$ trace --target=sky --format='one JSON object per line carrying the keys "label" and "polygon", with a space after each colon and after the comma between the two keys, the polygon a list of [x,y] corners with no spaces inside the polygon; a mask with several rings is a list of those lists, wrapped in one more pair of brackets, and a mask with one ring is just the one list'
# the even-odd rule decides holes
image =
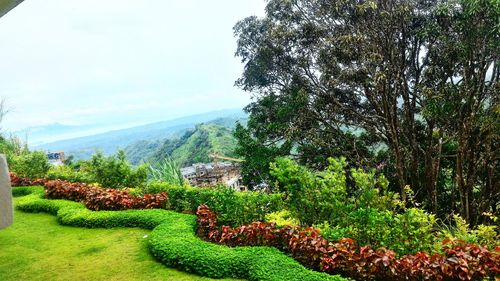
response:
{"label": "sky", "polygon": [[0,97],[5,98],[10,111],[2,124],[3,128],[12,131],[56,123],[71,125],[104,124],[123,127],[170,119],[215,110],[231,108],[242,108],[250,102],[250,95],[234,86],[234,81],[242,74],[243,66],[240,58],[235,57],[236,43],[232,28],[238,20],[254,15],[260,16],[264,14],[265,0],[134,0],[26,0],[0,20]]}

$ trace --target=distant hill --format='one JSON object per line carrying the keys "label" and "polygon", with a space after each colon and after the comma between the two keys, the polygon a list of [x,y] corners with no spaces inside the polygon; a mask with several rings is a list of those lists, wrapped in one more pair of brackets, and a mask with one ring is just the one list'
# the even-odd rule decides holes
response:
{"label": "distant hill", "polygon": [[76,159],[88,159],[96,150],[100,150],[106,155],[114,154],[119,149],[124,149],[135,143],[141,143],[145,149],[139,151],[129,150],[133,159],[144,159],[143,155],[147,155],[148,151],[151,153],[164,143],[165,139],[172,139],[179,138],[184,135],[187,131],[194,128],[197,124],[209,122],[218,119],[228,123],[223,125],[233,124],[237,120],[242,120],[246,118],[246,114],[241,110],[235,109],[212,112],[185,117],[167,121],[153,123],[141,126],[107,132],[89,136],[63,140],[37,146],[35,148],[53,151],[63,151],[68,155],[74,155]]}
{"label": "distant hill", "polygon": [[179,138],[172,138],[166,139],[162,142],[156,141],[151,142],[141,141],[127,147],[125,151],[132,163],[137,164],[141,162],[155,162],[160,161],[168,157],[178,162],[183,166],[188,166],[195,163],[207,163],[212,161],[209,157],[210,153],[215,151],[220,154],[228,156],[234,156],[234,149],[236,148],[237,142],[233,135],[232,130],[236,121],[234,118],[222,118],[203,124],[199,124],[194,129],[188,130]]}

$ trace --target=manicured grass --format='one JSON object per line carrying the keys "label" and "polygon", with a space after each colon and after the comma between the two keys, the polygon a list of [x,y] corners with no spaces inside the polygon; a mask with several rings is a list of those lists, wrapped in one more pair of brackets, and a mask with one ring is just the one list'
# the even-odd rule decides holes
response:
{"label": "manicured grass", "polygon": [[[75,226],[87,228],[96,228],[139,227],[145,229],[151,229],[148,247],[151,252],[160,262],[168,267],[178,268],[186,272],[194,273],[213,278],[240,278],[255,281],[327,281],[344,281],[349,280],[344,278],[310,270],[273,247],[237,247],[233,248],[204,241],[195,235],[196,221],[196,216],[178,213],[171,211],[159,209],[112,211],[90,211],[81,203],[65,200],[45,199],[43,187],[28,187],[13,189],[13,196],[24,196],[17,201],[17,208],[25,212],[34,213],[48,213],[56,216],[58,223],[68,226]],[[124,241],[119,241],[121,247],[129,247]],[[89,251],[96,252],[96,248]],[[174,276],[174,280],[180,280]],[[116,241],[107,241],[113,243]]]}
{"label": "manicured grass", "polygon": [[[76,227],[61,226],[53,215],[42,213],[27,213],[15,210],[15,224],[7,229],[0,230],[0,280],[4,281],[33,280],[212,280],[165,267],[153,258],[147,247],[148,243],[144,236],[149,235],[150,231],[145,229],[133,228],[91,229]],[[16,198],[15,203],[21,199]]]}

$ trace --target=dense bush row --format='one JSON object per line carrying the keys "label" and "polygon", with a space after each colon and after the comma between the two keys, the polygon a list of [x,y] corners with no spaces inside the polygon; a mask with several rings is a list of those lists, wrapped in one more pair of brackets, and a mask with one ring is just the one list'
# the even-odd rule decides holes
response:
{"label": "dense bush row", "polygon": [[153,194],[160,192],[166,192],[169,197],[167,204],[167,208],[179,212],[195,214],[199,205],[206,205],[219,214],[219,222],[223,224],[235,226],[248,223],[259,220],[264,220],[266,214],[278,211],[283,208],[283,200],[281,194],[269,194],[262,192],[237,192],[232,189],[222,186],[214,188],[201,188],[186,186],[180,186],[162,182],[153,182],[140,192]]}
{"label": "dense bush row", "polygon": [[143,187],[147,179],[147,169],[145,165],[135,167],[127,161],[124,151],[120,150],[116,155],[106,156],[100,152],[96,152],[90,160],[80,160],[75,162],[70,158],[66,160],[66,165],[54,166],[45,174],[46,178],[56,180],[54,179],[66,180],[71,182],[96,183],[104,187],[118,189],[134,187]]}
{"label": "dense bush row", "polygon": [[[387,189],[389,184],[386,178],[375,170],[347,169],[347,163],[345,158],[336,159],[330,158],[330,165],[322,171],[314,171],[287,158],[281,158],[271,165],[271,173],[275,179],[276,187],[284,196],[286,209],[290,211],[292,218],[297,218],[302,226],[309,226],[313,225],[321,229],[324,237],[331,241],[337,241],[342,238],[347,237],[353,238],[362,246],[377,248],[383,247],[393,249],[398,255],[413,254],[420,252],[439,252],[441,248],[440,242],[449,237],[456,237],[472,243],[479,243],[487,246],[491,249],[498,245],[499,238],[494,225],[480,225],[473,229],[461,222],[459,217],[455,217],[455,222],[447,223],[446,228],[439,225],[435,215],[420,209],[414,199],[412,190],[408,187],[406,191],[407,203],[402,202],[399,195]],[[497,218],[492,217],[493,221]]]}
{"label": "dense bush row", "polygon": [[490,252],[485,248],[477,245],[454,241],[444,241],[441,254],[435,254],[431,255],[420,252],[415,255],[407,255],[397,258],[395,252],[384,248],[375,250],[368,247],[358,247],[352,239],[343,239],[336,243],[329,242],[320,235],[320,230],[315,228],[286,227],[278,228],[273,224],[258,222],[234,228],[228,226],[218,227],[216,214],[206,206],[200,206],[197,211],[198,235],[207,240],[231,246],[258,245],[273,246],[290,253],[296,259],[308,267],[334,274],[339,274],[360,280],[482,280],[487,277],[493,278],[500,276],[500,248]]}
{"label": "dense bush row", "polygon": [[347,281],[347,279],[309,270],[293,259],[285,255],[276,249],[268,247],[244,247],[232,248],[207,242],[200,239],[195,235],[195,230],[196,219],[194,215],[181,214],[170,211],[154,209],[145,210],[105,211],[94,212],[88,210],[80,203],[63,200],[51,200],[43,199],[43,188],[34,187],[28,189],[32,194],[18,200],[17,208],[29,212],[46,212],[56,215],[60,224],[92,228],[101,227],[139,227],[153,230],[149,238],[149,247],[154,256],[165,265],[201,275],[214,278],[235,277],[249,280],[288,281],[319,281],[323,280],[340,281]]}
{"label": "dense bush row", "polygon": [[92,210],[116,210],[139,209],[144,209],[163,208],[168,198],[166,193],[151,194],[147,194],[143,196],[138,196],[132,195],[125,191],[88,186],[88,185],[80,183],[71,183],[59,180],[53,180],[44,183],[46,197],[52,199],[66,199],[79,202],[83,202],[86,207]]}
{"label": "dense bush row", "polygon": [[[264,219],[267,214],[281,210],[283,206],[281,194],[269,194],[262,192],[237,192],[232,189],[222,186],[215,188],[198,188],[187,186],[179,186],[163,182],[152,182],[144,188],[139,188],[132,192],[125,190],[117,190],[98,188],[81,183],[74,183],[58,180],[53,181],[40,179],[34,181],[24,178],[20,178],[11,172],[11,183],[15,186],[46,185],[48,199],[65,199],[84,202],[90,209],[109,210],[117,210],[122,209],[131,204],[128,198],[135,198],[135,203],[143,199],[150,200],[154,199],[151,194],[168,194],[168,200],[163,201],[164,207],[178,212],[195,214],[198,206],[207,205],[219,214],[219,223],[236,226]],[[95,196],[87,196],[90,192]],[[122,202],[117,206],[115,202]],[[142,206],[145,203],[136,203]]]}
{"label": "dense bush row", "polygon": [[90,173],[81,171],[73,168],[67,165],[60,165],[51,167],[47,173],[46,178],[50,180],[65,180],[71,182],[88,183],[88,184],[92,183],[97,182],[96,180]]}

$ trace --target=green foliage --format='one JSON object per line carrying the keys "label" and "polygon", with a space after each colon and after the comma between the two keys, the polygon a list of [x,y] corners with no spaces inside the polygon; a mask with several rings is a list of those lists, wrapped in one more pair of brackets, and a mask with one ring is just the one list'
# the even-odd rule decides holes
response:
{"label": "green foliage", "polygon": [[252,187],[270,180],[270,170],[269,163],[274,162],[277,157],[288,155],[290,151],[291,147],[289,143],[284,143],[280,145],[266,146],[262,140],[257,137],[253,137],[250,133],[250,131],[238,123],[235,130],[234,135],[238,141],[238,145],[235,152],[238,156],[244,158],[245,162],[241,163],[241,171],[243,182],[246,186]]}
{"label": "green foliage", "polygon": [[13,197],[19,197],[28,195],[34,193],[39,193],[43,192],[43,187],[39,186],[24,186],[20,187],[13,187],[12,189],[12,193]]}
{"label": "green foliage", "polygon": [[[410,185],[425,208],[443,218],[452,210],[463,215],[467,222],[475,224],[485,221],[484,212],[499,212],[500,193],[496,187],[499,178],[498,145],[500,123],[498,85],[500,78],[498,54],[500,50],[500,7],[497,0],[391,1],[389,5],[380,1],[345,1],[269,0],[263,17],[251,16],[241,20],[234,27],[237,43],[236,53],[245,65],[243,73],[235,83],[254,97],[245,110],[250,114],[247,128],[241,132],[239,154],[245,157],[250,169],[244,173],[254,181],[259,174],[253,175],[252,170],[266,175],[266,166],[277,154],[267,153],[286,143],[291,149],[281,156],[292,156],[310,168],[323,169],[327,164],[326,157],[346,156],[354,167],[373,167],[377,164],[390,179],[393,191],[397,190],[402,196],[406,185]],[[453,169],[451,178],[445,173]]]}
{"label": "green foliage", "polygon": [[42,178],[46,175],[50,167],[46,153],[40,151],[36,151],[30,152],[25,150],[23,153],[16,155],[15,154],[10,156],[9,167],[10,171],[14,172],[19,176],[25,178],[33,179]]}
{"label": "green foliage", "polygon": [[348,228],[344,228],[337,225],[334,226],[329,224],[326,220],[325,222],[317,224],[313,226],[319,229],[320,229],[321,235],[328,240],[331,241],[335,242],[347,237],[351,237],[351,235]]}
{"label": "green foliage", "polygon": [[126,156],[123,150],[120,150],[117,155],[105,157],[102,153],[98,152],[92,156],[90,160],[82,163],[81,171],[88,173],[95,181],[104,187],[122,189],[120,188],[133,187],[141,187],[146,183],[147,175],[147,167],[143,165],[136,168],[132,167],[126,159]]}
{"label": "green foliage", "polygon": [[70,182],[91,183],[97,182],[90,173],[85,172],[78,170],[76,170],[65,164],[65,165],[52,166],[49,170],[46,177],[47,179],[54,180],[56,179],[65,180]]}
{"label": "green foliage", "polygon": [[209,277],[218,278],[229,277],[244,278],[250,280],[268,280],[273,281],[284,280],[334,280],[339,281],[348,279],[312,271],[305,268],[296,261],[273,248],[265,247],[242,247],[234,248],[213,244],[199,239],[195,234],[195,216],[176,213],[164,210],[146,210],[106,211],[92,212],[84,208],[83,204],[61,200],[51,200],[41,199],[42,194],[37,192],[22,198],[18,205],[19,209],[31,212],[48,212],[57,216],[60,223],[64,225],[77,226],[91,228],[102,227],[106,228],[119,227],[139,227],[153,230],[150,235],[149,244],[150,251],[161,262],[167,266]]}
{"label": "green foliage", "polygon": [[453,215],[454,225],[447,228],[442,228],[440,232],[441,239],[456,239],[468,242],[469,243],[475,243],[486,246],[491,249],[493,249],[497,246],[500,246],[500,235],[497,231],[498,226],[492,225],[485,225],[481,224],[472,229],[466,221],[459,215]]}
{"label": "green foliage", "polygon": [[383,175],[378,175],[373,171],[365,171],[361,169],[351,169],[349,175],[352,179],[352,185],[348,185],[346,171],[347,164],[344,158],[336,159],[328,159],[330,164],[325,171],[313,172],[287,158],[281,158],[271,165],[271,174],[275,177],[279,190],[284,193],[286,206],[294,217],[298,218],[302,225],[314,225],[321,229],[324,236],[333,241],[346,237],[354,238],[357,243],[375,248],[382,247],[390,248],[400,254],[413,253],[420,251],[430,251],[436,238],[432,231],[436,222],[435,216],[415,208],[405,209],[397,194],[387,190],[389,183]]}
{"label": "green foliage", "polygon": [[281,195],[250,191],[246,192],[237,192],[230,188],[221,186],[214,188],[201,188],[186,186],[177,186],[169,183],[157,182],[151,182],[141,193],[150,193],[167,192],[169,199],[167,203],[167,208],[179,212],[196,213],[197,207],[204,204],[207,205],[219,215],[220,223],[233,226],[252,222],[253,221],[263,221],[268,213],[275,212],[283,208]]}
{"label": "green foliage", "polygon": [[205,124],[199,124],[193,130],[189,130],[177,139],[167,139],[152,152],[148,152],[148,158],[143,160],[154,163],[161,163],[164,159],[169,158],[183,166],[188,166],[195,163],[207,163],[213,160],[208,156],[213,151],[226,156],[234,156],[234,150],[236,146],[236,141],[232,133],[231,129],[216,122]]}
{"label": "green foliage", "polygon": [[291,226],[297,226],[301,223],[295,218],[294,218],[288,210],[282,210],[276,212],[270,213],[265,216],[265,221],[268,222],[275,223],[278,227]]}
{"label": "green foliage", "polygon": [[373,247],[373,248],[384,247],[392,249],[391,241],[393,220],[393,214],[389,211],[372,208],[360,208],[349,213],[349,214],[345,221],[340,224],[347,229],[348,236],[356,240],[359,245],[367,245]]}
{"label": "green foliage", "polygon": [[19,139],[12,138],[10,139],[4,138],[1,134],[0,137],[0,153],[7,155],[7,160],[9,161],[10,156],[14,155],[18,155],[26,151],[26,147],[22,145],[22,144]]}
{"label": "green foliage", "polygon": [[368,172],[362,169],[351,169],[350,173],[354,181],[356,188],[354,194],[355,205],[359,208],[373,208],[381,210],[393,210],[403,206],[402,202],[398,200],[399,195],[388,190],[389,183],[383,174],[377,176],[374,169]]}
{"label": "green foliage", "polygon": [[415,253],[421,251],[432,252],[434,243],[436,243],[437,238],[434,232],[436,225],[436,220],[435,215],[430,214],[423,210],[415,208],[409,208],[402,213],[395,216],[391,232],[392,240],[390,247],[398,253]]}
{"label": "green foliage", "polygon": [[330,165],[326,171],[313,173],[305,167],[299,165],[290,159],[286,158],[279,158],[276,162],[271,164],[271,174],[276,180],[279,190],[285,194],[285,200],[288,208],[296,218],[298,218],[303,225],[310,225],[325,221],[336,222],[345,218],[348,212],[354,207],[351,203],[347,201],[346,180],[344,169],[346,165],[345,159],[330,159]]}
{"label": "green foliage", "polygon": [[156,165],[149,165],[149,179],[153,181],[160,181],[169,183],[173,185],[178,185],[180,186],[184,184],[184,179],[180,170],[180,165],[176,162],[169,158],[165,158],[160,162]]}

